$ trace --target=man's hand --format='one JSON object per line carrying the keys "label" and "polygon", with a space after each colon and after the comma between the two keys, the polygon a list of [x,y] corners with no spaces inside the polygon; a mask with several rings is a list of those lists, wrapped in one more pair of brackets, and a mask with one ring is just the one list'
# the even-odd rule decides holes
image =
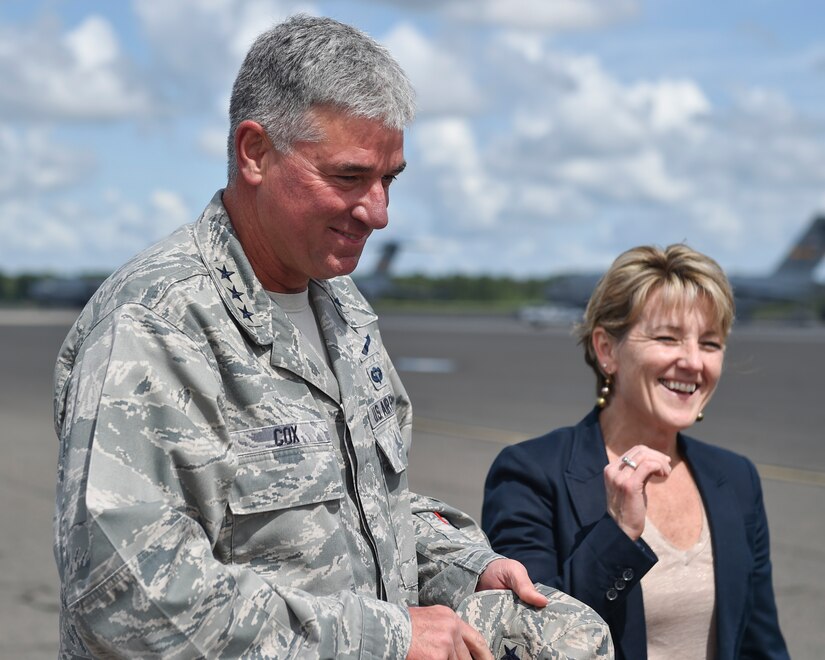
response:
{"label": "man's hand", "polygon": [[479,577],[476,591],[495,589],[510,589],[525,603],[538,607],[543,607],[547,605],[548,601],[546,597],[536,590],[528,575],[527,571],[520,562],[508,559],[498,559],[491,562]]}
{"label": "man's hand", "polygon": [[455,612],[445,606],[430,606],[428,607],[410,607],[409,612],[412,628],[412,642],[407,656],[407,660],[448,660],[494,660],[483,636],[460,618]]}

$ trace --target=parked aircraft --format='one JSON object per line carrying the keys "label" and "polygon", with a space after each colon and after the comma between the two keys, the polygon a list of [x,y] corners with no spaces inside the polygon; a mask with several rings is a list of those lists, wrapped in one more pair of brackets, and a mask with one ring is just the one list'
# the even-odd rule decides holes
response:
{"label": "parked aircraft", "polygon": [[28,298],[41,305],[49,307],[83,307],[103,282],[105,278],[104,276],[78,276],[74,277],[48,277],[36,281],[31,284],[27,292]]}
{"label": "parked aircraft", "polygon": [[401,245],[393,240],[382,244],[380,257],[374,269],[368,274],[362,276],[354,275],[354,280],[360,292],[371,302],[389,294],[394,288],[390,273],[391,266],[399,251]]}
{"label": "parked aircraft", "polygon": [[[825,214],[814,217],[806,230],[795,243],[774,271],[767,275],[757,276],[733,275],[729,276],[735,294],[738,318],[747,318],[759,306],[771,303],[784,303],[807,307],[820,296],[825,296],[825,286],[813,279],[814,272],[825,253]],[[556,305],[584,308],[596,284],[601,276],[600,272],[562,275],[552,281],[545,290],[546,299]]]}

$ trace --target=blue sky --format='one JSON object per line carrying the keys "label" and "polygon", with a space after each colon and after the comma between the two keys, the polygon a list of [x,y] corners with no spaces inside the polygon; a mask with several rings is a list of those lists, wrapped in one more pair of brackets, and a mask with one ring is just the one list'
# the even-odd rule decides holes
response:
{"label": "blue sky", "polygon": [[418,89],[419,113],[405,140],[408,169],[394,186],[389,228],[372,237],[360,269],[368,271],[383,239],[403,241],[398,272],[534,275],[605,267],[619,251],[637,244],[685,241],[715,257],[731,272],[764,272],[773,267],[813,214],[825,208],[825,7],[820,0],[693,0],[342,0],[294,2],[286,0],[3,0],[0,15],[0,270],[12,273],[35,270],[71,273],[109,270],[182,223],[193,220],[225,180],[226,111],[231,82],[253,36],[295,11],[329,15],[360,27],[389,47]]}

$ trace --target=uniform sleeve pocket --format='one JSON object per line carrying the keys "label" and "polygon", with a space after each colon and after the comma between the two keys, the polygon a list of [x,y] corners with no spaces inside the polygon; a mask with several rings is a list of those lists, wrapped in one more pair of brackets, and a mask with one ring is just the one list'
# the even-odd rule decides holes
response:
{"label": "uniform sleeve pocket", "polygon": [[229,494],[229,506],[233,513],[243,515],[303,506],[338,500],[343,497],[344,491],[339,463],[331,446],[316,445],[311,447],[289,448],[267,454],[258,454],[241,461]]}

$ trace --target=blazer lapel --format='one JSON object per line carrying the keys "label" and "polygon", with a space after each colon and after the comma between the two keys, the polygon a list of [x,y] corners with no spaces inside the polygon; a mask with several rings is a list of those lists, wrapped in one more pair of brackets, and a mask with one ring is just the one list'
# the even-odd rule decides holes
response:
{"label": "blazer lapel", "polygon": [[679,442],[683,455],[691,469],[705,507],[709,523],[714,555],[714,563],[718,658],[733,658],[737,630],[746,606],[748,577],[752,564],[742,515],[735,503],[736,499],[726,475],[718,469],[701,444],[690,438],[679,436]]}
{"label": "blazer lapel", "polygon": [[570,459],[564,476],[575,514],[581,527],[584,528],[600,520],[606,511],[606,493],[604,483],[603,471],[607,461],[607,456],[599,425],[597,412],[593,409],[575,428],[575,435]]}

